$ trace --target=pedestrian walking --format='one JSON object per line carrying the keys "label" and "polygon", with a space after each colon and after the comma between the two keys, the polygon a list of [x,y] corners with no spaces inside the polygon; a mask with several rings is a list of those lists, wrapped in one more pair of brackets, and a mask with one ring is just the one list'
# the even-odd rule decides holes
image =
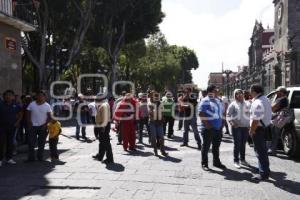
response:
{"label": "pedestrian walking", "polygon": [[207,89],[208,94],[200,103],[199,109],[199,113],[201,121],[200,127],[203,140],[203,145],[201,155],[202,153],[202,166],[203,170],[207,171],[209,170],[208,163],[208,152],[210,148],[211,144],[212,144],[213,161],[213,165],[218,168],[226,169],[226,166],[221,163],[219,156],[219,150],[221,142],[222,136],[222,121],[223,109],[221,103],[217,97],[218,91],[216,85],[210,85]]}
{"label": "pedestrian walking", "polygon": [[30,103],[28,107],[27,108],[28,113],[27,111],[28,117],[27,115],[29,130],[30,128],[28,140],[29,139],[28,143],[29,147],[28,154],[28,162],[32,162],[36,159],[35,154],[35,149],[36,141],[38,145],[37,158],[39,161],[43,161],[44,159],[43,157],[46,140],[48,134],[47,131],[47,125],[51,118],[51,115],[52,111],[50,106],[46,101],[46,96],[45,92],[41,91],[39,91],[36,95],[36,100]]}
{"label": "pedestrian walking", "polygon": [[250,114],[250,108],[249,104],[246,103],[243,96],[243,91],[240,89],[235,89],[234,92],[234,100],[228,107],[226,116],[228,121],[232,128],[232,132],[234,144],[234,148],[233,152],[234,158],[234,166],[237,168],[241,168],[240,164],[245,165],[243,166],[248,166],[248,163],[247,163],[245,158],[246,144],[249,134]]}
{"label": "pedestrian walking", "polygon": [[253,101],[251,105],[250,114],[250,129],[249,133],[253,139],[254,144],[254,148],[258,161],[259,175],[255,176],[254,175],[254,179],[260,181],[268,179],[270,174],[269,161],[266,144],[266,138],[265,140],[266,131],[267,127],[271,124],[272,112],[271,104],[270,103],[266,96],[263,95],[263,90],[262,86],[258,85],[252,85],[250,89],[251,95],[253,97]]}
{"label": "pedestrian walking", "polygon": [[[92,157],[106,164],[109,164],[114,162],[112,149],[110,141],[110,135],[109,135],[111,127],[111,113],[110,106],[106,99],[102,93],[98,93],[96,99],[96,116],[95,120],[96,124],[95,130],[97,133],[99,140],[99,147],[98,154]],[[106,155],[106,159],[104,160],[103,160],[105,155]]]}
{"label": "pedestrian walking", "polygon": [[51,161],[54,162],[58,160],[59,160],[58,148],[57,147],[59,139],[59,135],[60,135],[62,130],[61,129],[61,123],[55,119],[53,118],[51,118],[51,119],[47,126],[48,126],[49,139],[49,143],[50,153]]}
{"label": "pedestrian walking", "polygon": [[10,164],[16,164],[16,163],[13,159],[14,144],[15,132],[20,125],[21,119],[22,121],[22,116],[21,107],[17,105],[14,101],[15,95],[13,90],[6,90],[3,94],[3,101],[0,102],[0,167],[1,167],[3,163],[5,158],[7,163]]}

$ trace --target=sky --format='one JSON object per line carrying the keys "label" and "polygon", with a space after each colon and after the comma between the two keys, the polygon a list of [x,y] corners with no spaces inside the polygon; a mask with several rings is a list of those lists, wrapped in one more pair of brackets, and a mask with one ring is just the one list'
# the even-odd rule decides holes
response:
{"label": "sky", "polygon": [[207,86],[209,72],[221,72],[223,63],[225,69],[230,69],[236,71],[238,66],[248,65],[248,49],[250,45],[250,40],[256,19],[262,22],[265,28],[269,27],[273,29],[274,19],[274,8],[272,0],[162,0],[162,9],[166,16],[160,26],[161,30],[165,35],[169,44],[174,45],[185,46],[195,51],[199,61],[199,68],[192,72],[193,76],[193,82],[202,88]]}

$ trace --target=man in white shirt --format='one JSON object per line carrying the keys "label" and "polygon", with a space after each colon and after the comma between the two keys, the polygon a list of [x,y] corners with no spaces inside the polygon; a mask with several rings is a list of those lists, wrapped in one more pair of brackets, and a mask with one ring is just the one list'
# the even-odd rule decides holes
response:
{"label": "man in white shirt", "polygon": [[29,150],[28,153],[28,162],[31,162],[35,160],[35,152],[34,147],[35,149],[36,140],[38,143],[38,147],[37,158],[39,161],[43,161],[43,156],[47,135],[47,125],[51,118],[51,111],[52,113],[51,107],[46,101],[46,95],[43,91],[39,91],[36,96],[36,100],[29,104],[27,108],[28,113],[27,116],[29,129],[30,129],[28,137]]}
{"label": "man in white shirt", "polygon": [[259,171],[259,175],[254,177],[255,180],[260,181],[268,179],[270,174],[269,161],[266,144],[265,135],[266,128],[270,125],[272,116],[272,112],[271,105],[267,97],[263,95],[263,88],[259,85],[252,85],[250,89],[251,95],[253,97],[253,102],[250,109],[250,129],[249,133],[253,139],[254,144],[254,148],[258,159]]}

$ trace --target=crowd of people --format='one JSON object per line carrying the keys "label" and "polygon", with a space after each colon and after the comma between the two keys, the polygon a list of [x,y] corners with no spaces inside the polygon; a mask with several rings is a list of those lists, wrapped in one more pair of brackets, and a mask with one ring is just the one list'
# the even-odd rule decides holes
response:
{"label": "crowd of people", "polygon": [[[165,145],[165,137],[172,139],[174,135],[174,122],[178,119],[178,130],[183,129],[181,146],[189,146],[189,132],[193,132],[197,147],[201,152],[201,162],[203,170],[209,171],[208,152],[212,145],[213,165],[218,168],[227,169],[220,159],[220,148],[224,129],[226,134],[231,133],[233,137],[233,163],[236,168],[241,168],[241,165],[248,166],[245,153],[247,141],[253,143],[258,162],[258,176],[253,177],[257,180],[264,180],[269,178],[270,174],[269,160],[268,155],[276,155],[277,145],[281,127],[276,126],[272,121],[280,110],[288,107],[287,91],[283,86],[276,89],[277,99],[271,103],[263,93],[263,88],[259,85],[251,85],[250,92],[235,88],[232,101],[221,96],[218,87],[211,85],[199,95],[193,92],[191,88],[186,88],[175,98],[171,91],[166,91],[162,98],[160,94],[154,90],[135,95],[129,92],[122,92],[122,96],[118,99],[108,98],[102,93],[97,94],[92,102],[87,101],[82,94],[78,94],[74,108],[66,102],[64,109],[66,117],[73,111],[76,117],[75,139],[87,140],[86,128],[87,124],[94,124],[94,136],[99,142],[99,152],[92,157],[107,164],[114,162],[110,131],[115,130],[118,137],[118,145],[123,145],[123,149],[128,152],[136,151],[136,142],[143,144],[145,136],[156,157],[159,150],[162,156],[168,156]],[[3,93],[3,97],[0,101],[0,167],[4,164],[17,164],[13,159],[18,144],[28,144],[28,158],[25,162],[44,161],[44,149],[48,137],[51,158],[53,162],[59,160],[57,145],[62,128],[53,111],[54,109],[47,101],[46,94],[42,91],[37,92],[34,98],[27,96],[22,96],[19,102],[13,90],[8,90]],[[272,139],[267,143],[266,136],[270,126],[272,131]],[[200,124],[196,121],[200,118]]]}

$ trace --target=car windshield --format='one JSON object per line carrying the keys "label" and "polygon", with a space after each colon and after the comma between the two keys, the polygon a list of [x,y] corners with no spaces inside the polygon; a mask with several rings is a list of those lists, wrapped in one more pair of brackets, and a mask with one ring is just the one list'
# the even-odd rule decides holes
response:
{"label": "car windshield", "polygon": [[300,91],[297,91],[293,92],[292,99],[291,97],[290,107],[293,108],[300,109]]}

